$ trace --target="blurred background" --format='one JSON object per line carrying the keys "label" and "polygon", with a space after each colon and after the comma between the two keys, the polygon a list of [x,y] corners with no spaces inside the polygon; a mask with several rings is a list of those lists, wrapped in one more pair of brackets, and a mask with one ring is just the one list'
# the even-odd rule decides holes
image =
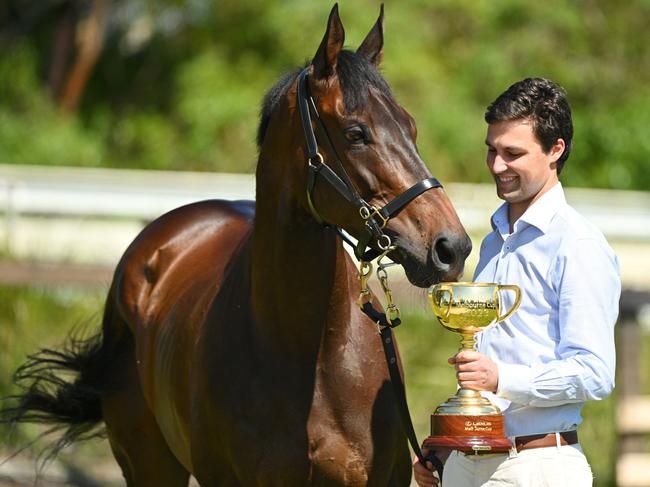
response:
{"label": "blurred background", "polygon": [[[114,264],[145,222],[182,203],[210,197],[253,198],[256,160],[255,135],[262,96],[281,74],[310,60],[320,43],[332,3],[322,1],[278,0],[0,0],[0,397],[11,393],[11,372],[35,348],[59,344],[72,326],[97,326]],[[399,102],[417,119],[419,150],[435,176],[442,180],[475,244],[465,276],[471,277],[479,242],[488,227],[489,216],[498,204],[484,162],[484,107],[512,83],[529,75],[551,78],[567,88],[576,128],[573,152],[561,177],[571,203],[602,228],[620,257],[624,290],[618,327],[619,373],[617,392],[606,401],[587,405],[581,435],[599,485],[650,485],[650,463],[638,454],[648,450],[649,394],[650,188],[650,33],[650,1],[604,0],[558,1],[390,0],[385,3],[385,44],[382,71]],[[407,288],[395,274],[396,292],[406,316],[399,333],[411,407],[420,439],[427,434],[429,412],[454,391],[454,378],[445,361],[458,348],[458,338],[441,330],[424,307],[424,292]],[[73,446],[43,473],[42,485],[121,485],[105,442]],[[348,47],[355,50],[377,18],[379,1],[359,0],[339,4]],[[43,443],[38,442],[17,458],[0,465],[0,485],[31,485],[34,480],[34,457]],[[36,435],[37,429],[12,430],[0,428],[0,461]]]}

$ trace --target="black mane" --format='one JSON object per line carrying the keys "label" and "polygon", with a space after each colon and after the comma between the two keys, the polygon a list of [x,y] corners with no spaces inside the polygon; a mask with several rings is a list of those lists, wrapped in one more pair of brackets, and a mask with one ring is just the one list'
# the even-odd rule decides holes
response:
{"label": "black mane", "polygon": [[[376,68],[364,56],[348,50],[342,50],[338,57],[336,70],[341,84],[344,97],[344,105],[346,112],[352,113],[358,110],[367,103],[369,87],[373,87],[386,96],[392,98],[392,94],[388,85]],[[260,113],[260,121],[257,134],[257,141],[258,149],[262,145],[271,115],[286,92],[303,68],[296,68],[284,74],[265,95]]]}
{"label": "black mane", "polygon": [[261,148],[268,125],[272,114],[279,102],[286,93],[289,87],[302,70],[304,68],[295,68],[282,76],[265,95],[260,113],[260,122],[258,126],[257,136],[256,140],[257,140],[258,149]]}

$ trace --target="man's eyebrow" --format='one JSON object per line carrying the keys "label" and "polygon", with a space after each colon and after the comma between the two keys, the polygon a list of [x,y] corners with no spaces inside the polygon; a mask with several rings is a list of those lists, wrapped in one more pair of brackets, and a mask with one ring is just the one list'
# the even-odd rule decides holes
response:
{"label": "man's eyebrow", "polygon": [[[511,146],[506,146],[501,149],[503,149],[507,151],[516,152],[521,151],[525,151],[525,148],[520,146],[514,145],[509,145]],[[490,141],[486,139],[484,144],[491,148],[495,148],[494,147],[490,142]]]}

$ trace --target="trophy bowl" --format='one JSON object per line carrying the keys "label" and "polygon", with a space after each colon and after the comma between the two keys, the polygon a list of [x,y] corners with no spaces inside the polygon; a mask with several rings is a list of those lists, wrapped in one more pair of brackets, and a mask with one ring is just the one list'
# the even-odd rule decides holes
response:
{"label": "trophy bowl", "polygon": [[[476,339],[475,334],[492,325],[506,319],[514,313],[520,304],[521,296],[519,286],[477,282],[448,282],[435,285],[429,290],[429,300],[434,313],[443,328],[461,334],[461,350],[475,350]],[[431,435],[425,440],[424,445],[431,448],[444,446],[465,452],[489,451],[494,452],[507,451],[511,446],[509,440],[504,436],[503,417],[499,408],[475,390],[459,388],[456,394],[435,409],[431,417]],[[501,293],[514,292],[514,301],[508,310],[502,311]]]}

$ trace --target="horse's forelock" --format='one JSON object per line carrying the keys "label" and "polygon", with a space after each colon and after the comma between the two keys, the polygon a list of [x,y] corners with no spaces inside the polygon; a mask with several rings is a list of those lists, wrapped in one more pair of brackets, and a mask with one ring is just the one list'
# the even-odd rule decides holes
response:
{"label": "horse's forelock", "polygon": [[[344,99],[345,112],[352,113],[358,110],[366,104],[368,99],[368,91],[371,86],[389,97],[393,96],[387,83],[372,63],[360,54],[347,50],[341,50],[337,62],[336,71],[340,81]],[[257,135],[257,141],[258,149],[262,145],[271,115],[290,86],[303,68],[296,68],[284,74],[265,95],[262,105]]]}
{"label": "horse's forelock", "polygon": [[373,87],[388,97],[392,98],[392,93],[387,83],[372,63],[369,62],[363,55],[347,50],[343,50],[339,55],[336,68],[343,92],[345,110],[349,113],[355,112],[365,105],[368,100],[369,87]]}

